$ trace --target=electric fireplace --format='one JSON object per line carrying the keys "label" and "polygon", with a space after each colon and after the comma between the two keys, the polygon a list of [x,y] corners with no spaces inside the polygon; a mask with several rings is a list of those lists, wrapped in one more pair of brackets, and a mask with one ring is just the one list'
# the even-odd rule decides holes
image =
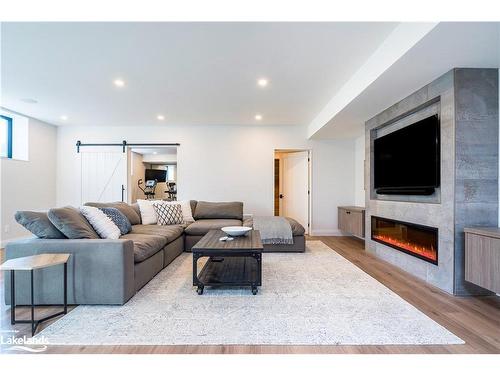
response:
{"label": "electric fireplace", "polygon": [[438,229],[431,227],[379,217],[371,216],[371,239],[375,241],[406,253],[436,265],[438,264]]}

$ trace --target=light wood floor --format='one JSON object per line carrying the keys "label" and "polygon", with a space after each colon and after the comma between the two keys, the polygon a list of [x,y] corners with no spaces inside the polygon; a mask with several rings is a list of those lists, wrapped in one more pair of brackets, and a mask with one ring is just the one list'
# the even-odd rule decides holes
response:
{"label": "light wood floor", "polygon": [[[50,346],[46,353],[166,353],[246,354],[267,353],[285,354],[290,353],[298,354],[355,353],[420,353],[424,354],[437,353],[500,353],[500,298],[496,296],[486,297],[454,297],[441,291],[397,268],[366,253],[363,248],[363,241],[350,237],[311,237],[310,239],[321,240],[331,248],[376,279],[437,322],[464,340],[467,344],[461,345],[411,346],[407,345],[379,346],[238,346],[230,345],[206,346]],[[18,336],[25,334],[29,337],[29,326],[23,324],[10,327],[10,309],[4,304],[3,275],[0,279],[1,314],[0,319],[2,329],[19,329]],[[53,309],[39,309],[40,314],[50,313]],[[20,313],[18,318],[27,318],[27,312]]]}

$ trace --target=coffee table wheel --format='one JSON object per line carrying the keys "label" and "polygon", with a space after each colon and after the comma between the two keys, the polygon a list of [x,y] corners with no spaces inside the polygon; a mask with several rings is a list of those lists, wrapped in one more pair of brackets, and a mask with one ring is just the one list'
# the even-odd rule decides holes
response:
{"label": "coffee table wheel", "polygon": [[197,293],[198,295],[202,295],[204,290],[204,287],[202,286],[198,286],[197,289]]}
{"label": "coffee table wheel", "polygon": [[255,295],[258,293],[258,288],[256,287],[252,287],[252,294]]}

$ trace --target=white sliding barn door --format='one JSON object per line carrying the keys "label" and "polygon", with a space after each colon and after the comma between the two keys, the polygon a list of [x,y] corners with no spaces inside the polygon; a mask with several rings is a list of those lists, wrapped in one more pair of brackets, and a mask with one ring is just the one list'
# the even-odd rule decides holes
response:
{"label": "white sliding barn door", "polygon": [[120,148],[116,148],[116,151],[103,151],[95,150],[91,151],[83,150],[80,151],[81,163],[81,204],[88,202],[102,202],[127,201],[127,154],[122,152]]}

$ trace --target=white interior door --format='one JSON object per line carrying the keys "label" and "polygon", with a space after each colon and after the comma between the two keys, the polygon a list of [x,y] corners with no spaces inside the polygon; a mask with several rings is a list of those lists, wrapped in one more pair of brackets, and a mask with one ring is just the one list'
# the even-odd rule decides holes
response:
{"label": "white interior door", "polygon": [[284,153],[282,158],[283,160],[283,167],[282,180],[283,188],[282,211],[284,216],[293,218],[306,228],[306,232],[308,232],[309,204],[309,174],[308,151],[302,151],[298,152]]}
{"label": "white interior door", "polygon": [[127,183],[127,158],[126,153],[121,152],[121,149],[117,148],[116,151],[85,151],[81,150],[81,204],[88,202],[105,202],[124,201],[128,198],[126,189]]}

